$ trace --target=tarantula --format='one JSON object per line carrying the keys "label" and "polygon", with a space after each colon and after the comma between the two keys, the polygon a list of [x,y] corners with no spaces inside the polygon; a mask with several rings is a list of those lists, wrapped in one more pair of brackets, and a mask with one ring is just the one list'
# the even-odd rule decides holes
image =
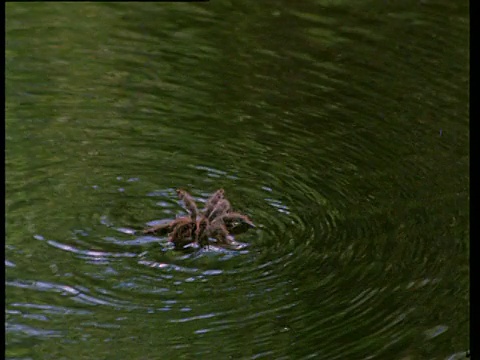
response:
{"label": "tarantula", "polygon": [[213,193],[207,201],[202,211],[199,211],[193,198],[189,193],[181,189],[175,190],[183,203],[190,216],[183,216],[171,221],[143,230],[147,234],[169,234],[169,241],[173,242],[177,248],[182,248],[191,243],[196,243],[201,246],[207,246],[210,238],[215,238],[218,244],[229,244],[232,242],[228,235],[242,233],[255,226],[251,220],[245,215],[231,211],[231,206],[229,201],[225,197],[224,190],[220,189]]}

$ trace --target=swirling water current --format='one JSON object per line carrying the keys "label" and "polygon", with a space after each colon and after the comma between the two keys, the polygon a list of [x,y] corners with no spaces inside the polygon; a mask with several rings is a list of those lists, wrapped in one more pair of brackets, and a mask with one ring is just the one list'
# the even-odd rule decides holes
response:
{"label": "swirling water current", "polygon": [[[469,78],[468,5],[462,2],[436,1],[377,2],[269,1],[174,3],[8,3],[6,7],[6,358],[20,359],[463,359],[469,346],[469,229],[468,82]],[[174,251],[164,236],[144,236],[138,231],[151,223],[185,214],[176,197],[175,188],[187,188],[200,204],[215,190],[223,186],[234,208],[249,215],[258,227],[236,238],[243,246],[236,250],[212,248],[186,253]]]}

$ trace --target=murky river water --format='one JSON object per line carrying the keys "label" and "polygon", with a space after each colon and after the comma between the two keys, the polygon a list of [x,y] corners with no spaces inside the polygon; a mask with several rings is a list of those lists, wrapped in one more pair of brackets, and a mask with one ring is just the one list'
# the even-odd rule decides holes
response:
{"label": "murky river water", "polygon": [[[9,359],[461,359],[469,346],[469,222],[468,83],[469,79],[468,8],[467,2],[435,1],[377,2],[279,1],[251,1],[172,4],[148,3],[8,3],[6,13],[6,353]],[[175,188],[187,188],[200,203],[214,190],[223,186],[234,207],[250,216],[258,227],[236,238],[246,246],[239,250],[207,249],[186,254],[172,250],[165,236],[143,236],[137,231],[152,222],[185,214],[176,197]]]}

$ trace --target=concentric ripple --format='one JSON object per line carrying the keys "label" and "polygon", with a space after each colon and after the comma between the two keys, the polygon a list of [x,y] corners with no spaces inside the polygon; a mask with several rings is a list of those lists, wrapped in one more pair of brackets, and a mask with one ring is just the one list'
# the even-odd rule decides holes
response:
{"label": "concentric ripple", "polygon": [[[316,1],[273,3],[250,2],[242,3],[188,4],[91,4],[38,6],[8,5],[7,24],[6,83],[6,358],[259,359],[460,359],[468,345],[468,36],[468,18],[464,6],[443,1],[436,3],[364,5],[338,2],[321,4]],[[216,188],[224,188],[233,208],[250,216],[257,227],[237,237],[239,247],[174,250],[167,237],[142,235],[143,228],[185,214],[174,189],[187,188],[200,206]]]}

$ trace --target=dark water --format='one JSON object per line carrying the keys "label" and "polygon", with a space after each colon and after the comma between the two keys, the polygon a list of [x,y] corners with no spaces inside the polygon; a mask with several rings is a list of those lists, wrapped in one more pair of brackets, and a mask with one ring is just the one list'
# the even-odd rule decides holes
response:
{"label": "dark water", "polygon": [[[469,346],[469,222],[468,83],[469,79],[468,8],[467,2],[435,1],[374,2],[252,1],[219,1],[208,4],[112,3],[8,3],[6,16],[6,357],[15,359],[463,359]],[[258,228],[236,239],[247,245],[241,250],[212,249],[186,254],[172,251],[165,237],[143,236],[133,232],[151,222],[185,213],[174,196],[176,187],[186,187],[201,202],[216,188],[224,187],[233,206],[252,217]]]}

